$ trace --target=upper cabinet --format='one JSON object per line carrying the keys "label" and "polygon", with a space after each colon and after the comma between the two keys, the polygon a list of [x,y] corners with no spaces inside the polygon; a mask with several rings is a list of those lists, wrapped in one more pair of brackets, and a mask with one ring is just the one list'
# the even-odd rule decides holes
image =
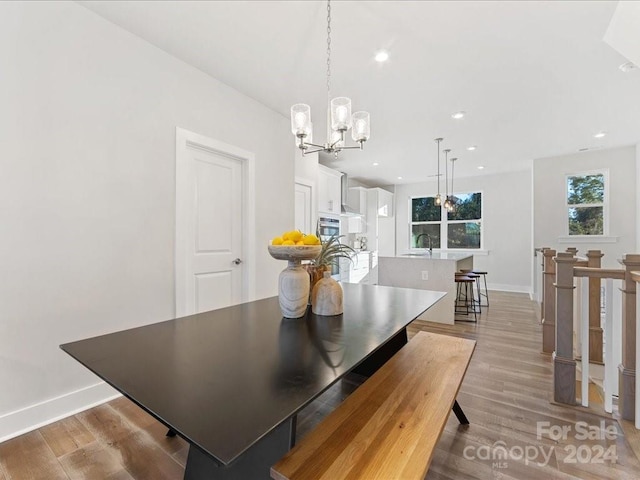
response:
{"label": "upper cabinet", "polygon": [[318,211],[322,213],[328,213],[338,215],[341,213],[341,179],[342,173],[324,166],[325,165],[318,165],[318,188],[317,193],[318,207]]}
{"label": "upper cabinet", "polygon": [[362,233],[366,232],[367,197],[367,189],[363,187],[351,187],[348,191],[347,205],[361,216],[356,215],[348,217],[348,233]]}
{"label": "upper cabinet", "polygon": [[348,195],[347,204],[357,212],[361,214],[362,216],[366,216],[367,210],[367,189],[363,187],[352,187],[348,189]]}
{"label": "upper cabinet", "polygon": [[368,189],[368,193],[373,199],[375,206],[376,204],[377,217],[393,217],[393,193],[383,189],[379,188],[372,188]]}

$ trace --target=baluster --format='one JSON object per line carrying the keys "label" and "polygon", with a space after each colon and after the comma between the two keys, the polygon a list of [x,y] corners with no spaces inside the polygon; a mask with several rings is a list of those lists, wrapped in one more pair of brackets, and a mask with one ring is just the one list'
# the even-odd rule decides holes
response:
{"label": "baluster", "polygon": [[589,346],[589,295],[590,285],[589,278],[580,278],[581,300],[581,314],[579,320],[581,343],[581,365],[582,369],[581,376],[581,404],[585,407],[589,407]]}
{"label": "baluster", "polygon": [[[603,348],[603,331],[601,325],[601,279],[593,277],[588,279],[589,287],[588,291],[589,299],[588,307],[589,317],[589,342],[590,362],[602,364],[603,360],[602,354]],[[587,267],[601,268],[601,260],[604,255],[600,250],[589,250],[586,255],[588,259]]]}
{"label": "baluster", "polygon": [[625,267],[625,278],[622,293],[622,362],[619,368],[619,413],[624,420],[635,421],[636,354],[636,283],[631,276],[631,272],[640,270],[640,254],[628,254],[620,261]]}
{"label": "baluster", "polygon": [[[635,425],[636,429],[640,429],[640,376],[636,371],[635,382],[635,408],[634,412],[635,416]],[[635,337],[635,360],[636,370],[638,365],[640,365],[640,343],[640,330],[636,324]],[[637,291],[637,283],[640,282],[640,272],[636,271],[632,271],[630,274],[631,278],[636,284],[636,293]],[[639,317],[640,307],[640,295],[636,294],[636,321]]]}
{"label": "baluster", "polygon": [[[635,428],[640,430],[640,393],[640,377],[636,371],[635,382]],[[640,345],[640,329],[636,327],[636,333],[635,342],[636,352],[635,361],[636,369],[640,362],[640,348],[637,347]],[[638,318],[638,312],[640,312],[640,295],[636,295],[636,318]],[[636,292],[637,290],[637,282],[640,282],[640,274],[637,272],[633,272],[632,278],[636,284]]]}
{"label": "baluster", "polygon": [[571,253],[558,253],[554,259],[556,264],[556,280],[555,284],[556,294],[556,347],[554,359],[554,401],[562,403],[576,405],[576,363],[573,350],[573,288],[573,267],[577,260]]}
{"label": "baluster", "polygon": [[548,248],[543,251],[544,270],[543,273],[543,291],[544,295],[543,300],[542,320],[543,332],[543,343],[542,352],[551,354],[555,349],[555,330],[556,292],[554,286],[556,271],[556,266],[554,260],[556,254],[556,250]]}
{"label": "baluster", "polygon": [[604,332],[606,343],[604,378],[604,410],[608,413],[612,413],[613,386],[616,370],[616,365],[614,362],[614,347],[620,342],[616,342],[613,337],[613,314],[614,307],[613,303],[614,289],[614,282],[612,278],[607,278],[605,282],[605,303],[606,307],[605,316],[605,332]]}
{"label": "baluster", "polygon": [[612,394],[619,397],[619,392],[620,390],[618,370],[622,363],[622,292],[624,288],[624,280],[617,280],[614,285],[612,312],[613,320],[613,327],[612,325],[613,337],[612,351],[613,359],[613,367],[615,367],[615,378],[612,378]]}

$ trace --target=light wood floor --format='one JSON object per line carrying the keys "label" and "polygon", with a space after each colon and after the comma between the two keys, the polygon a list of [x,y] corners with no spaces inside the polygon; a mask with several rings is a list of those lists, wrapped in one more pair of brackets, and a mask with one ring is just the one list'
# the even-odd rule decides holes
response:
{"label": "light wood floor", "polygon": [[[550,357],[540,354],[541,333],[532,304],[526,295],[491,292],[491,307],[483,313],[477,325],[464,323],[448,326],[417,322],[410,328],[410,336],[421,330],[477,339],[477,348],[458,397],[460,403],[472,425],[461,428],[452,414],[439,443],[426,480],[503,479],[640,479],[640,464],[627,441],[640,442],[640,435],[631,434],[625,439],[617,422],[579,408],[569,408],[551,404],[552,368]],[[182,478],[188,446],[182,439],[165,437],[166,429],[126,399],[121,398],[0,444],[0,480],[44,480],[67,479],[112,480],[177,480]],[[354,378],[340,383],[310,405],[299,415],[298,432],[301,437],[358,386]],[[618,432],[614,440],[604,439],[580,440],[576,438],[576,424],[591,427],[599,434],[601,422]],[[548,434],[537,436],[537,422],[547,422],[548,426],[570,428],[566,439],[552,440]],[[617,455],[617,463],[597,456],[608,449]],[[501,460],[489,458],[502,446],[508,456]],[[521,452],[539,455],[531,461],[521,458]],[[549,456],[549,463],[543,462],[542,451]]]}

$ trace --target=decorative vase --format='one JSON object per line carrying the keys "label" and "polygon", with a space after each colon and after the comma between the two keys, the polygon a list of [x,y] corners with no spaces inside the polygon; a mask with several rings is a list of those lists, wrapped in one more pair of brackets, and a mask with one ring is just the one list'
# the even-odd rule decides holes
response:
{"label": "decorative vase", "polygon": [[330,316],[339,315],[343,313],[343,291],[341,285],[335,280],[331,276],[330,272],[325,271],[324,276],[313,288],[311,296],[312,312],[317,315]]}
{"label": "decorative vase", "polygon": [[269,245],[268,249],[270,254],[275,258],[288,261],[288,266],[280,273],[278,294],[279,298],[279,303],[283,316],[287,318],[296,318],[303,317],[307,310],[310,287],[310,280],[308,272],[301,266],[301,260],[310,260],[316,258],[320,252],[322,246],[275,246]]}
{"label": "decorative vase", "polygon": [[309,304],[311,304],[311,294],[315,285],[324,277],[324,272],[330,271],[330,267],[326,265],[320,265],[306,264],[305,267],[309,274],[310,278]]}

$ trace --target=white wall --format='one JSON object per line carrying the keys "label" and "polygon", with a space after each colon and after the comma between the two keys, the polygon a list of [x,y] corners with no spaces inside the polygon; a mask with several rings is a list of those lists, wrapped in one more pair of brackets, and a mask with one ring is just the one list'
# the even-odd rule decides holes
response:
{"label": "white wall", "polygon": [[[550,247],[564,252],[568,246],[578,248],[578,255],[584,254],[590,249],[599,249],[605,254],[602,260],[603,268],[621,268],[616,260],[628,253],[634,253],[636,248],[636,147],[632,146],[621,148],[593,151],[535,160],[533,169],[534,191],[534,246],[539,247]],[[612,238],[605,242],[570,240],[563,241],[560,237],[567,236],[566,188],[566,175],[599,169],[607,169],[609,173],[609,234]]]}
{"label": "white wall", "polygon": [[635,253],[640,252],[640,219],[637,218],[640,214],[640,188],[638,188],[640,185],[640,144],[637,144],[635,148],[636,152],[636,160],[635,164],[636,172],[636,214],[635,218],[636,224],[636,242]]}
{"label": "white wall", "polygon": [[294,165],[288,119],[132,35],[73,2],[1,2],[0,7],[0,140],[3,150],[0,160],[0,266],[0,439],[99,400],[113,392],[103,387],[92,387],[99,380],[57,348],[61,343],[174,317],[175,127],[178,126],[245,149],[256,154],[256,267],[260,280],[255,287],[258,298],[277,294],[277,275],[284,265],[268,256],[265,246],[273,234],[292,227]]}
{"label": "white wall", "polygon": [[[488,272],[487,280],[491,289],[526,292],[531,291],[531,222],[532,208],[530,171],[520,171],[497,175],[485,175],[455,180],[456,193],[480,191],[483,193],[483,223],[484,249],[489,251],[488,255],[474,255],[474,265],[476,269],[482,269]],[[409,248],[409,198],[413,196],[432,195],[437,194],[437,182],[428,182],[395,186],[396,236],[396,253],[406,253]]]}

